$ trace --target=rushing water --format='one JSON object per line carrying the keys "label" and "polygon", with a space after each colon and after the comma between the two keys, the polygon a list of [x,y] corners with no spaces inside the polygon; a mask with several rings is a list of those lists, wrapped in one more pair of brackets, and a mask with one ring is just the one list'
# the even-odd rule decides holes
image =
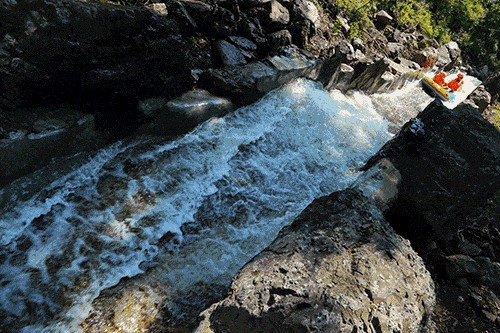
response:
{"label": "rushing water", "polygon": [[18,199],[11,189],[0,192],[3,204],[0,213],[0,330],[46,331],[76,332],[79,324],[89,313],[92,300],[104,289],[114,285],[123,277],[137,275],[154,266],[171,290],[171,295],[180,295],[198,282],[227,284],[241,266],[270,243],[280,229],[295,218],[314,198],[347,187],[356,177],[358,168],[392,136],[392,132],[424,108],[431,100],[412,83],[395,93],[368,96],[355,92],[346,96],[336,91],[328,92],[312,81],[299,80],[270,93],[258,102],[219,119],[211,119],[183,137],[171,142],[151,144],[147,142],[118,143],[103,150],[27,199]]}

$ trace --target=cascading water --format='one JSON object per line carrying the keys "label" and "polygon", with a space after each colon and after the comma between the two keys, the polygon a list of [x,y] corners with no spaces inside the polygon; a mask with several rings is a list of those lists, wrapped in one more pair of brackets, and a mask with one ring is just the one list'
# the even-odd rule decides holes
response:
{"label": "cascading water", "polygon": [[4,205],[0,211],[0,327],[4,331],[76,332],[91,308],[91,304],[101,291],[118,283],[121,278],[135,276],[147,270],[161,276],[170,296],[166,302],[173,312],[183,310],[176,303],[199,282],[227,285],[241,266],[271,242],[282,227],[293,220],[313,199],[348,186],[357,176],[357,169],[391,137],[391,133],[424,108],[432,100],[412,83],[395,93],[366,96],[357,92],[345,95],[337,91],[327,92],[314,82],[298,80],[268,94],[258,102],[219,119],[212,119],[175,141],[152,145],[147,142],[119,143],[105,149],[69,173],[54,181],[28,199],[19,200],[9,193],[22,192],[22,182],[0,192]]}

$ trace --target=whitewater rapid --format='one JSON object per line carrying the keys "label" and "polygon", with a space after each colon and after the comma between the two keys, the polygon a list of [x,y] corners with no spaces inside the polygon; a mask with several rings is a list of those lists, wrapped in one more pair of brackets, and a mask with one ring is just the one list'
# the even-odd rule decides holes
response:
{"label": "whitewater rapid", "polygon": [[[213,118],[177,140],[163,143],[155,141],[120,142],[102,150],[27,199],[19,199],[12,188],[0,191],[4,204],[0,212],[0,330],[16,329],[25,332],[77,332],[81,321],[89,314],[92,302],[102,290],[117,284],[124,277],[132,277],[152,268],[161,274],[172,295],[182,295],[183,290],[190,290],[197,282],[227,284],[242,265],[269,244],[283,226],[289,223],[315,198],[349,186],[357,178],[358,168],[384,144],[405,123],[425,107],[432,100],[412,83],[393,93],[367,96],[356,91],[345,95],[337,91],[327,92],[317,83],[301,79],[267,94],[263,99],[222,118]],[[175,297],[171,297],[169,306],[175,310]]]}

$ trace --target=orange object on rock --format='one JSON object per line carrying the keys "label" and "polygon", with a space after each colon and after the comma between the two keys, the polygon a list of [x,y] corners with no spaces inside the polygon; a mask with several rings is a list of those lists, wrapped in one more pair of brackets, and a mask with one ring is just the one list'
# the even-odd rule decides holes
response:
{"label": "orange object on rock", "polygon": [[454,92],[456,92],[463,84],[463,74],[458,74],[457,78],[456,78],[448,83],[447,86]]}
{"label": "orange object on rock", "polygon": [[446,76],[446,74],[444,72],[440,72],[433,77],[433,81],[440,85],[445,87],[446,85],[445,81],[444,80]]}

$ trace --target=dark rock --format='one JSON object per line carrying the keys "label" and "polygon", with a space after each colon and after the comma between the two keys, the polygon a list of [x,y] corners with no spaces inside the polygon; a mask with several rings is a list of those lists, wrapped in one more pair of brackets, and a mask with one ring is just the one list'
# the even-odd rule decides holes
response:
{"label": "dark rock", "polygon": [[197,329],[197,333],[220,332],[352,332],[371,331],[376,332],[409,331],[413,332],[422,331],[431,327],[429,319],[434,302],[433,283],[421,260],[413,251],[407,242],[392,231],[376,206],[356,190],[350,189],[314,200],[290,226],[283,229],[273,243],[250,262],[246,264],[234,279],[228,296],[202,313],[204,319]]}
{"label": "dark rock", "polygon": [[483,84],[486,89],[491,95],[492,103],[496,102],[498,99],[500,95],[500,71],[497,71],[493,73],[483,82]]}
{"label": "dark rock", "polygon": [[230,36],[229,38],[233,44],[237,46],[239,48],[244,50],[253,51],[257,50],[257,46],[255,43],[248,39],[240,36]]}
{"label": "dark rock", "polygon": [[375,21],[377,28],[382,29],[389,25],[393,19],[393,17],[383,10],[381,10],[375,14]]}
{"label": "dark rock", "polygon": [[480,247],[466,240],[462,241],[460,241],[457,246],[459,253],[470,256],[475,256],[479,255],[482,251]]}
{"label": "dark rock", "polygon": [[219,40],[216,45],[219,56],[223,65],[239,65],[246,64],[247,62],[244,55],[237,47],[230,43],[224,40]]}
{"label": "dark rock", "polygon": [[[192,87],[193,83],[189,73],[193,66],[192,48],[178,36],[179,31],[176,21],[153,12],[149,9],[140,7],[115,7],[94,2],[57,1],[53,0],[41,1],[25,0],[11,3],[0,11],[0,20],[2,27],[9,31],[9,42],[4,40],[2,49],[10,55],[9,65],[0,67],[0,106],[8,110],[18,110],[23,107],[77,107],[96,114],[96,124],[100,129],[128,133],[137,126],[141,116],[136,104],[145,98],[162,95],[171,98]],[[27,21],[31,29],[26,32]],[[177,54],[187,54],[181,58]]]}
{"label": "dark rock", "polygon": [[292,44],[292,37],[289,31],[287,30],[282,30],[275,32],[268,35],[268,40],[270,45],[269,48],[272,49],[278,49],[282,47],[287,46]]}
{"label": "dark rock", "polygon": [[387,49],[392,59],[393,58],[397,58],[400,54],[404,47],[401,43],[393,42],[391,42],[387,44]]}
{"label": "dark rock", "polygon": [[349,62],[353,60],[354,58],[355,52],[353,46],[348,42],[344,40],[343,40],[336,46],[335,51],[335,56],[341,58],[339,59],[343,62]]}
{"label": "dark rock", "polygon": [[491,103],[491,98],[492,100],[490,93],[485,89],[486,88],[482,85],[475,90],[474,91],[468,98],[474,102],[474,104],[478,106],[478,111],[482,113]]}
{"label": "dark rock", "polygon": [[471,106],[462,104],[452,111],[447,110],[436,101],[432,103],[416,117],[421,125],[420,132],[415,129],[414,122],[407,123],[397,136],[389,142],[368,162],[367,167],[381,158],[388,158],[401,173],[403,179],[397,200],[395,200],[387,214],[388,218],[396,229],[411,240],[414,245],[418,248],[434,240],[452,239],[457,231],[457,217],[466,215],[496,192],[500,186],[500,133],[490,124]]}
{"label": "dark rock", "polygon": [[390,91],[399,88],[405,81],[406,76],[412,71],[410,69],[387,58],[383,58],[367,67],[351,84],[353,88],[362,90],[370,93],[386,91]]}
{"label": "dark rock", "polygon": [[342,63],[337,69],[330,81],[326,87],[328,90],[333,88],[338,89],[343,91],[348,89],[349,85],[354,74],[354,69],[350,66],[346,64]]}
{"label": "dark rock", "polygon": [[353,79],[356,79],[362,73],[371,65],[375,62],[372,58],[368,57],[362,52],[360,50],[356,50],[355,55],[354,54],[355,59],[352,63],[351,65],[354,69],[354,72]]}
{"label": "dark rock", "polygon": [[217,97],[204,90],[196,89],[184,94],[178,98],[172,100],[167,103],[160,113],[156,123],[157,126],[169,130],[184,132],[193,128],[197,125],[213,117],[220,117],[232,111],[233,107],[232,102],[228,99]]}
{"label": "dark rock", "polygon": [[404,66],[412,70],[417,70],[421,68],[417,63],[409,60],[405,58],[399,57],[394,60],[395,62]]}
{"label": "dark rock", "polygon": [[445,268],[447,275],[451,280],[455,280],[459,278],[468,277],[477,273],[478,266],[474,259],[468,256],[464,255],[454,255],[445,257]]}
{"label": "dark rock", "polygon": [[307,20],[312,23],[312,25],[315,29],[319,28],[320,20],[320,15],[318,10],[316,6],[313,2],[306,0],[299,0],[294,2],[296,4],[301,16]]}
{"label": "dark rock", "polygon": [[478,256],[475,259],[478,266],[478,270],[477,274],[482,284],[490,288],[494,293],[498,294],[500,291],[500,282],[498,278],[500,275],[500,263],[492,260],[487,257]]}
{"label": "dark rock", "polygon": [[283,51],[281,55],[267,58],[266,63],[258,61],[242,66],[231,66],[220,69],[209,69],[201,74],[199,83],[200,87],[204,87],[222,96],[227,96],[238,106],[250,103],[255,101],[269,91],[276,88],[293,79],[300,77],[317,78],[319,63],[315,61],[293,48],[288,48]]}
{"label": "dark rock", "polygon": [[214,7],[207,3],[208,2],[193,0],[177,0],[180,1],[190,12],[194,12],[199,15],[205,15],[213,11]]}
{"label": "dark rock", "polygon": [[241,3],[244,6],[261,6],[272,1],[273,0],[242,0]]}

